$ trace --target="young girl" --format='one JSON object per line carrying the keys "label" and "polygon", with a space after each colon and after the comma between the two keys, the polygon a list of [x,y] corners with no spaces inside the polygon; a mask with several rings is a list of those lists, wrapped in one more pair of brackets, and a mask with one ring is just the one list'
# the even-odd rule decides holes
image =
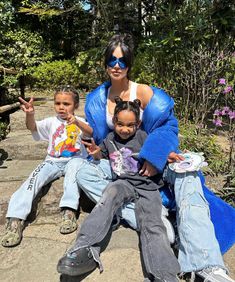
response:
{"label": "young girl", "polygon": [[145,267],[149,281],[165,281],[169,282],[178,281],[176,275],[180,270],[178,262],[172,251],[166,234],[166,230],[161,219],[161,198],[158,189],[163,186],[162,175],[158,174],[154,177],[145,177],[141,171],[144,163],[137,157],[147,135],[144,131],[138,129],[140,124],[140,100],[137,99],[132,102],[123,101],[118,97],[114,100],[117,104],[114,111],[113,121],[114,127],[114,132],[109,133],[100,146],[96,146],[93,140],[92,144],[86,143],[88,147],[88,152],[97,160],[104,158],[109,159],[112,169],[114,182],[110,183],[105,190],[103,195],[91,213],[84,222],[79,233],[74,246],[58,263],[58,272],[69,275],[79,275],[90,271],[96,267],[97,262],[102,272],[102,265],[99,256],[99,248],[96,247],[106,236],[110,228],[113,217],[121,206],[128,202],[135,202],[135,211],[138,227],[141,250]]}
{"label": "young girl", "polygon": [[74,115],[74,111],[78,108],[79,102],[79,96],[76,90],[67,86],[59,89],[55,92],[54,99],[54,109],[57,115],[40,121],[35,121],[34,112],[33,98],[28,102],[19,97],[22,104],[21,108],[26,114],[26,126],[31,132],[34,139],[48,141],[48,146],[46,159],[34,170],[26,181],[22,185],[12,196],[10,200],[6,217],[8,218],[6,230],[1,242],[4,247],[10,247],[18,245],[22,238],[23,224],[30,212],[32,207],[32,202],[42,187],[55,179],[64,175],[64,193],[60,202],[60,206],[63,210],[63,216],[60,231],[63,234],[70,233],[77,229],[77,225],[75,213],[78,207],[79,193],[75,178],[76,170],[68,169],[69,162],[73,158],[87,158],[87,153],[85,148],[81,141],[81,134],[92,135],[92,130],[83,119]]}

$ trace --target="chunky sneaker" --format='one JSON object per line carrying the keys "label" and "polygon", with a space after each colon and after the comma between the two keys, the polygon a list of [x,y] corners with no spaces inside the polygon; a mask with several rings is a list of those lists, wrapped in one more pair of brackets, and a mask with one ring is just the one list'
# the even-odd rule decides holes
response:
{"label": "chunky sneaker", "polygon": [[197,275],[205,280],[203,281],[205,282],[235,282],[234,280],[227,275],[225,270],[221,268],[217,267],[212,267],[210,268],[206,268],[200,271],[197,271],[196,274]]}
{"label": "chunky sneaker", "polygon": [[203,167],[208,165],[205,161],[205,159],[203,155],[203,153],[187,152],[188,153],[179,154],[185,158],[184,160],[177,162],[176,162],[169,164],[169,168],[174,171],[178,173],[180,173],[198,171]]}
{"label": "chunky sneaker", "polygon": [[1,243],[3,247],[13,247],[19,244],[20,244],[21,240],[22,240],[23,226],[23,221],[17,218],[9,218],[6,227],[6,231],[1,240]]}
{"label": "chunky sneaker", "polygon": [[64,209],[62,213],[62,221],[60,227],[60,233],[63,234],[68,234],[74,232],[77,228],[78,227],[77,222],[75,211],[74,211],[70,209]]}
{"label": "chunky sneaker", "polygon": [[59,261],[57,267],[57,271],[62,274],[65,274],[71,276],[76,276],[84,274],[91,271],[95,269],[98,265],[94,259],[91,251],[89,247],[85,247],[71,253],[68,253],[63,256]]}

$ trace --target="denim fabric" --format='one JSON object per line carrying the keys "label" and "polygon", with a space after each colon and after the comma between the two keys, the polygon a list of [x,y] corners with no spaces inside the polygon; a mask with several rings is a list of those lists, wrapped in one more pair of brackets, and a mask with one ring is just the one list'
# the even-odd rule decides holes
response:
{"label": "denim fabric", "polygon": [[[109,161],[104,159],[99,160],[101,161],[91,161],[83,160],[83,165],[81,169],[79,169],[76,176],[78,185],[87,195],[90,199],[96,203],[98,202],[102,195],[103,191],[108,184],[112,181],[112,174],[110,166]],[[127,204],[123,204],[122,208],[121,208],[116,212],[135,230],[137,226],[134,209],[134,203],[129,203]],[[72,164],[76,165],[76,159],[70,162],[72,166]]]}
{"label": "denim fabric", "polygon": [[[165,180],[175,186],[175,194],[177,205],[177,214],[178,228],[180,240],[179,260],[182,272],[189,272],[203,269],[209,266],[217,266],[225,268],[218,244],[215,234],[213,225],[210,219],[208,205],[203,195],[200,179],[196,173],[192,172],[185,174],[178,174],[168,169],[165,172]],[[96,164],[84,161],[84,166],[77,174],[77,180],[79,185],[93,201],[97,202],[101,196],[104,189],[111,180],[111,172],[108,160],[102,160]],[[134,203],[128,203],[121,211],[121,215],[129,224],[132,228],[136,229],[137,225],[135,217],[134,207]]]}
{"label": "denim fabric", "polygon": [[197,271],[209,267],[217,266],[225,269],[218,242],[215,236],[214,227],[210,219],[209,206],[203,194],[200,178],[197,173],[198,172],[176,173],[167,168],[165,176],[167,181],[174,186],[175,197],[176,201],[177,221],[177,225],[180,241],[178,259],[181,266],[181,272],[188,272]]}
{"label": "denim fabric", "polygon": [[108,233],[114,216],[119,208],[125,203],[135,201],[135,212],[138,224],[141,251],[146,272],[149,276],[158,278],[162,281],[175,281],[176,274],[180,271],[179,265],[170,247],[170,244],[166,235],[166,230],[161,219],[161,200],[159,190],[148,191],[134,187],[127,180],[118,180],[108,184],[100,200],[92,211],[85,220],[81,227],[72,252],[84,247],[91,247],[100,243]]}
{"label": "denim fabric", "polygon": [[60,208],[67,207],[77,210],[79,205],[80,192],[80,188],[77,183],[76,175],[77,173],[81,168],[83,164],[84,159],[80,158],[73,158],[69,160],[69,161],[65,166],[60,168],[63,169],[64,180],[63,185],[63,194],[59,204]]}
{"label": "denim fabric", "polygon": [[19,218],[25,221],[31,210],[33,201],[43,186],[60,177],[67,173],[64,180],[64,193],[61,199],[60,203],[60,207],[68,207],[72,208],[76,210],[78,208],[79,200],[79,192],[77,183],[75,178],[77,170],[77,166],[72,166],[68,168],[70,162],[54,162],[50,160],[47,160],[42,163],[38,165],[36,169],[32,172],[28,178],[21,186],[12,196],[9,203],[6,217],[12,217]]}

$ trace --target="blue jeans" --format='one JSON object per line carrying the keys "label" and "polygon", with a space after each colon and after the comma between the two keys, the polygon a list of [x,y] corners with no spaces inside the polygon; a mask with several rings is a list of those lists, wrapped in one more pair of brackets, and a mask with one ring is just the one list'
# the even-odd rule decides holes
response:
{"label": "blue jeans", "polygon": [[[196,172],[190,172],[183,174],[178,174],[168,169],[165,173],[165,180],[174,185],[175,194],[177,209],[177,217],[178,231],[180,239],[179,254],[179,261],[182,272],[188,272],[197,271],[209,267],[217,266],[225,269],[222,257],[217,240],[215,236],[214,227],[211,221],[208,204],[203,194],[200,180]],[[98,202],[106,186],[112,181],[112,177],[109,163],[106,159],[95,163],[80,159],[75,159],[70,161],[70,166],[78,167],[77,178],[78,184],[92,201]],[[137,228],[134,209],[134,203],[124,204],[120,212],[121,216],[127,221],[132,228]]]}
{"label": "blue jeans", "polygon": [[50,160],[46,160],[38,165],[36,169],[32,172],[28,178],[21,186],[12,196],[9,203],[6,217],[13,217],[25,220],[31,211],[32,205],[34,199],[42,188],[42,187],[46,185],[52,181],[64,175],[64,192],[60,202],[60,207],[68,207],[77,210],[79,203],[79,196],[80,194],[76,179],[77,167],[69,166],[70,160],[67,163],[66,161],[60,162],[54,162]]}

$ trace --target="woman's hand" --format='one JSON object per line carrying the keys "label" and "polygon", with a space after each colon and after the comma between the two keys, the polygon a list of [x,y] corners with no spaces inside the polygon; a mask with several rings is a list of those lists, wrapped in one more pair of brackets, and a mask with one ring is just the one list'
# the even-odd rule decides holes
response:
{"label": "woman's hand", "polygon": [[19,101],[21,102],[21,109],[27,114],[34,114],[34,108],[33,101],[33,97],[30,98],[29,102],[25,101],[23,98],[19,97]]}
{"label": "woman's hand", "polygon": [[168,157],[168,163],[172,163],[181,161],[185,159],[183,156],[178,154],[174,152],[171,152]]}
{"label": "woman's hand", "polygon": [[149,163],[146,159],[140,171],[138,172],[143,176],[151,177],[157,174],[157,169],[150,163]]}

